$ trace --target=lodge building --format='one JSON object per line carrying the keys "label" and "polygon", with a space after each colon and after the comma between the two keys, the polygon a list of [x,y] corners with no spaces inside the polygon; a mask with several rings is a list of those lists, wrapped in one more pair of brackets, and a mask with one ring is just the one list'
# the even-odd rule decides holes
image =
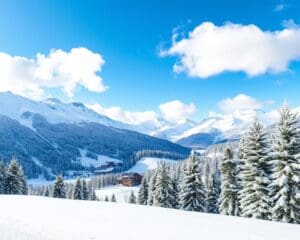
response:
{"label": "lodge building", "polygon": [[136,173],[125,173],[119,178],[118,178],[116,183],[124,186],[131,187],[133,186],[140,185],[142,180],[142,176],[140,174]]}

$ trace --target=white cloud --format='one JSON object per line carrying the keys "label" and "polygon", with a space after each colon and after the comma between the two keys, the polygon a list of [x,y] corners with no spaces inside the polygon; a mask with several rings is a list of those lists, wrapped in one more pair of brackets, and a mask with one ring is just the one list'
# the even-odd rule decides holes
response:
{"label": "white cloud", "polygon": [[281,4],[277,4],[274,8],[273,11],[275,12],[279,12],[283,11],[286,7],[287,6],[283,3],[279,3]]}
{"label": "white cloud", "polygon": [[196,110],[196,108],[194,104],[186,104],[178,100],[174,100],[174,101],[167,102],[163,104],[160,105],[159,108],[164,118],[169,121],[173,122],[177,122],[182,121],[186,119],[192,115]]}
{"label": "white cloud", "polygon": [[119,107],[110,107],[106,108],[99,104],[86,104],[87,107],[93,110],[98,113],[109,117],[115,120],[130,124],[136,125],[151,121],[152,122],[156,122],[158,117],[157,113],[153,111],[149,111],[135,112],[126,111]]}
{"label": "white cloud", "polygon": [[160,120],[163,119],[174,123],[182,121],[189,117],[195,112],[196,108],[193,104],[186,104],[178,100],[167,102],[159,105],[159,111],[150,110],[138,112],[127,111],[122,109],[122,108],[117,106],[111,107],[104,107],[98,103],[94,104],[86,104],[86,106],[96,112],[109,117],[115,120],[130,124],[137,125],[145,123],[150,122],[156,125],[160,125],[161,124]]}
{"label": "white cloud", "polygon": [[174,38],[171,48],[161,52],[161,56],[179,56],[178,62],[174,65],[173,69],[176,73],[181,72],[187,72],[188,75],[193,77],[206,78],[227,71],[237,72],[242,71],[251,76],[255,76],[269,72],[276,73],[286,71],[291,61],[300,59],[300,28],[294,24],[292,28],[287,25],[283,30],[277,31],[264,31],[255,25],[244,25],[227,23],[222,26],[217,26],[210,22],[204,22],[198,26],[190,33],[188,37],[177,41]]}
{"label": "white cloud", "polygon": [[218,104],[219,108],[223,111],[228,113],[232,113],[236,111],[243,110],[255,110],[260,109],[263,107],[263,103],[262,103],[254,98],[247,95],[241,94],[240,94],[232,98],[228,98],[221,100]]}
{"label": "white cloud", "polygon": [[11,91],[17,94],[33,98],[40,98],[44,96],[44,88],[61,88],[70,98],[78,86],[84,87],[90,91],[98,92],[102,92],[106,90],[101,77],[96,74],[100,72],[105,61],[101,55],[93,52],[85,48],[73,48],[69,53],[62,50],[52,50],[48,56],[38,53],[35,59],[31,59],[18,56],[12,56],[6,53],[0,52],[0,91]]}
{"label": "white cloud", "polygon": [[296,24],[293,19],[286,19],[288,20],[283,20],[282,22],[282,26],[285,28],[292,28],[296,29],[299,28],[299,25]]}

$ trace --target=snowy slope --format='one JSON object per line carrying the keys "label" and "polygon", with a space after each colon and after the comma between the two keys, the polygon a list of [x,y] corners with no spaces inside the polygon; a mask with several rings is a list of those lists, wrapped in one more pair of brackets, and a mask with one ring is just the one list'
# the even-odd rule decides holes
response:
{"label": "snowy slope", "polygon": [[115,194],[116,199],[118,203],[125,203],[127,202],[132,190],[134,192],[135,196],[139,196],[138,195],[139,186],[129,187],[124,186],[120,185],[115,185],[113,186],[106,187],[99,189],[101,190],[96,190],[96,195],[100,200],[104,200],[107,195],[110,200],[113,194]]}
{"label": "snowy slope", "polygon": [[190,129],[194,128],[197,124],[197,123],[191,120],[187,119],[186,120],[176,123],[167,123],[167,122],[162,126],[154,131],[150,133],[153,137],[154,136],[169,140],[174,141],[178,140],[178,136],[182,135],[183,134]]}
{"label": "snowy slope", "polygon": [[122,163],[122,161],[118,159],[109,157],[108,156],[96,154],[96,159],[91,158],[87,156],[87,150],[85,149],[79,149],[80,153],[79,161],[80,161],[82,166],[89,167],[91,166],[96,167],[100,167],[100,166],[105,164],[109,162],[120,163]]}
{"label": "snowy slope", "polygon": [[299,240],[300,225],[285,224],[258,220],[247,219],[209,214],[204,214],[152,207],[134,205],[117,203],[65,200],[28,196],[0,196],[0,226],[1,240],[97,240],[141,240],[159,240],[163,239],[182,240],[202,239],[219,240]]}
{"label": "snowy slope", "polygon": [[48,99],[44,101],[34,101],[24,97],[14,94],[10,92],[2,92],[0,95],[0,114],[4,115],[10,118],[18,121],[22,124],[28,127],[31,127],[31,115],[35,114],[39,114],[46,118],[49,123],[68,123],[79,124],[85,122],[93,122],[101,124],[107,126],[125,129],[134,129],[129,125],[113,120],[103,115],[101,115],[87,108],[81,103],[63,103],[56,99]]}
{"label": "snowy slope", "polygon": [[205,146],[205,143],[211,144],[229,139],[230,140],[234,140],[239,138],[243,134],[248,131],[249,127],[254,120],[257,119],[263,123],[267,127],[269,127],[277,121],[279,116],[277,111],[268,112],[264,112],[259,110],[240,110],[233,113],[227,114],[210,114],[209,117],[203,120],[193,128],[189,129],[180,135],[174,136],[173,138],[176,142],[186,146]]}
{"label": "snowy slope", "polygon": [[178,161],[170,159],[163,158],[145,157],[140,160],[131,168],[126,172],[136,172],[142,174],[148,171],[148,170],[152,170],[157,168],[159,163],[162,162],[164,162],[170,164],[174,164],[178,162]]}

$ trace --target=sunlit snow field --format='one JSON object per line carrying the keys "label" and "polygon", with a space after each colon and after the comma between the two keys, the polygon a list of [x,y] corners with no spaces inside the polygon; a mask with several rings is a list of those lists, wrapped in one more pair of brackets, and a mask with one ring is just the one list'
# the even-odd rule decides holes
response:
{"label": "sunlit snow field", "polygon": [[154,207],[142,206],[122,203],[100,202],[82,201],[59,199],[31,196],[22,196],[0,195],[0,240],[7,240],[116,240],[164,240],[187,240],[191,239],[230,240],[299,240],[300,226],[298,225],[280,223],[234,217],[206,214]]}

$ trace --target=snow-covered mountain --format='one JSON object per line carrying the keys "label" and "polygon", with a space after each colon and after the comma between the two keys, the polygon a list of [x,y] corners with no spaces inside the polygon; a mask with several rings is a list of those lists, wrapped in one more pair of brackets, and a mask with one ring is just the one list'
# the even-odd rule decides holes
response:
{"label": "snow-covered mountain", "polygon": [[39,114],[47,119],[48,122],[52,124],[61,123],[68,123],[75,124],[79,125],[84,122],[93,122],[101,124],[106,126],[124,129],[134,130],[134,128],[130,125],[113,120],[103,115],[97,113],[87,108],[81,103],[74,102],[70,103],[63,103],[59,100],[54,98],[49,98],[44,101],[34,101],[30,99],[14,94],[10,92],[4,92],[0,94],[0,114],[4,115],[12,119],[16,120],[27,127],[31,127],[32,123],[31,116],[35,114]]}
{"label": "snow-covered mountain", "polygon": [[48,99],[44,101],[35,101],[7,92],[5,93],[0,93],[0,158],[7,163],[12,157],[18,158],[25,170],[26,174],[29,178],[36,178],[42,175],[48,177],[58,174],[70,175],[95,173],[99,171],[103,171],[102,166],[107,162],[114,162],[116,166],[107,169],[114,170],[125,170],[134,165],[135,153],[142,150],[155,150],[179,155],[186,156],[190,153],[190,149],[168,141],[150,136],[134,131],[132,126],[113,120],[105,116],[99,114],[87,108],[82,103],[63,103],[56,99]]}
{"label": "snow-covered mountain", "polygon": [[203,120],[198,124],[194,127],[184,132],[180,135],[174,137],[177,143],[187,146],[194,147],[205,147],[212,144],[229,140],[234,140],[239,139],[240,136],[247,131],[251,123],[256,119],[260,120],[266,127],[268,127],[275,123],[278,119],[278,111],[265,112],[258,110],[243,110],[228,114],[210,114],[209,117]]}
{"label": "snow-covered mountain", "polygon": [[[259,110],[240,110],[233,113],[224,114],[210,113],[208,117],[199,122],[197,122],[187,119],[183,121],[175,123],[166,121],[165,119],[161,118],[154,121],[132,126],[134,128],[138,131],[153,136],[179,143],[180,144],[191,147],[204,147],[219,142],[238,139],[240,136],[248,130],[249,126],[254,119],[258,119],[267,127],[273,125],[278,119],[279,115],[277,110],[266,112]],[[300,112],[300,108],[293,110]]]}
{"label": "snow-covered mountain", "polygon": [[179,136],[183,134],[187,131],[193,128],[197,125],[197,123],[191,120],[187,119],[186,120],[178,122],[179,123],[171,123],[167,122],[163,125],[158,128],[154,131],[150,133],[153,136],[159,137],[160,138],[167,139],[174,142],[178,140],[178,137],[176,136]]}

